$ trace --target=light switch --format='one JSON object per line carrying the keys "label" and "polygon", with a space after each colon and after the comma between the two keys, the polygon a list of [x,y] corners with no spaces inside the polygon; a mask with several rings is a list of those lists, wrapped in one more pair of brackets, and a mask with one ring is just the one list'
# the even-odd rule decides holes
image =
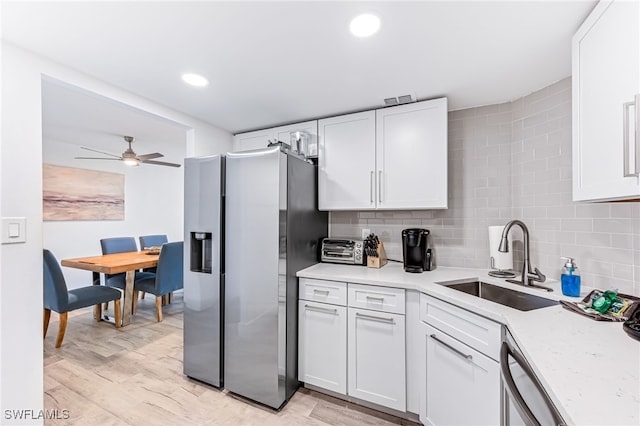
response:
{"label": "light switch", "polygon": [[8,234],[9,238],[18,238],[20,235],[20,224],[18,223],[12,223],[14,222],[10,223],[9,224]]}
{"label": "light switch", "polygon": [[2,217],[2,244],[22,243],[26,242],[26,217]]}

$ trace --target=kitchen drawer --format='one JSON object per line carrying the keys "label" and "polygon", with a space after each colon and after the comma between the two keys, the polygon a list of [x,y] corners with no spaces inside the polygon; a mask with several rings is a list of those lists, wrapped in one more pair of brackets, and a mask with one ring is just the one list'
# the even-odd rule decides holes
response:
{"label": "kitchen drawer", "polygon": [[502,325],[451,304],[420,293],[420,320],[444,332],[493,359],[498,361],[502,334]]}
{"label": "kitchen drawer", "polygon": [[300,299],[343,306],[347,306],[347,284],[343,282],[303,278],[299,278],[299,299]]}
{"label": "kitchen drawer", "polygon": [[353,307],[399,314],[405,315],[405,293],[404,289],[356,284],[348,283],[348,306]]}

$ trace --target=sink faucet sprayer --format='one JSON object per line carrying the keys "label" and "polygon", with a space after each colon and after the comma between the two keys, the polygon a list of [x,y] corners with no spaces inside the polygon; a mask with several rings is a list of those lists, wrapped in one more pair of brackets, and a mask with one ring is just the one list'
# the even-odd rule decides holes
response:
{"label": "sink faucet sprayer", "polygon": [[508,282],[541,288],[551,292],[552,289],[534,284],[532,281],[545,282],[546,278],[537,267],[532,271],[530,260],[529,237],[528,227],[521,220],[512,220],[505,225],[502,235],[498,251],[506,253],[509,252],[509,244],[507,238],[509,231],[514,225],[518,225],[522,229],[524,237],[524,258],[521,275],[521,281],[511,280],[507,280]]}

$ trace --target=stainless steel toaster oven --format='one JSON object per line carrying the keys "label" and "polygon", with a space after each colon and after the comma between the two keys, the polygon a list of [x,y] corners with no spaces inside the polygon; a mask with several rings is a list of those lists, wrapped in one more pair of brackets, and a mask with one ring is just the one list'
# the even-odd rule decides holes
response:
{"label": "stainless steel toaster oven", "polygon": [[348,264],[359,265],[364,265],[366,261],[363,250],[363,241],[345,238],[325,238],[322,240],[321,253],[321,262]]}

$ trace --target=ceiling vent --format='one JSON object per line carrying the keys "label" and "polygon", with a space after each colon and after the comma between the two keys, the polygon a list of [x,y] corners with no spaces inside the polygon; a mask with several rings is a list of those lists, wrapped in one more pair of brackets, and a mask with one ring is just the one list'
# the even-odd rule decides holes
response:
{"label": "ceiling vent", "polygon": [[388,98],[384,99],[385,106],[389,106],[398,105],[398,99],[394,97],[390,98]]}
{"label": "ceiling vent", "polygon": [[413,102],[417,102],[414,96],[410,95],[403,95],[397,97],[385,98],[384,101],[385,106],[391,106],[409,103]]}

